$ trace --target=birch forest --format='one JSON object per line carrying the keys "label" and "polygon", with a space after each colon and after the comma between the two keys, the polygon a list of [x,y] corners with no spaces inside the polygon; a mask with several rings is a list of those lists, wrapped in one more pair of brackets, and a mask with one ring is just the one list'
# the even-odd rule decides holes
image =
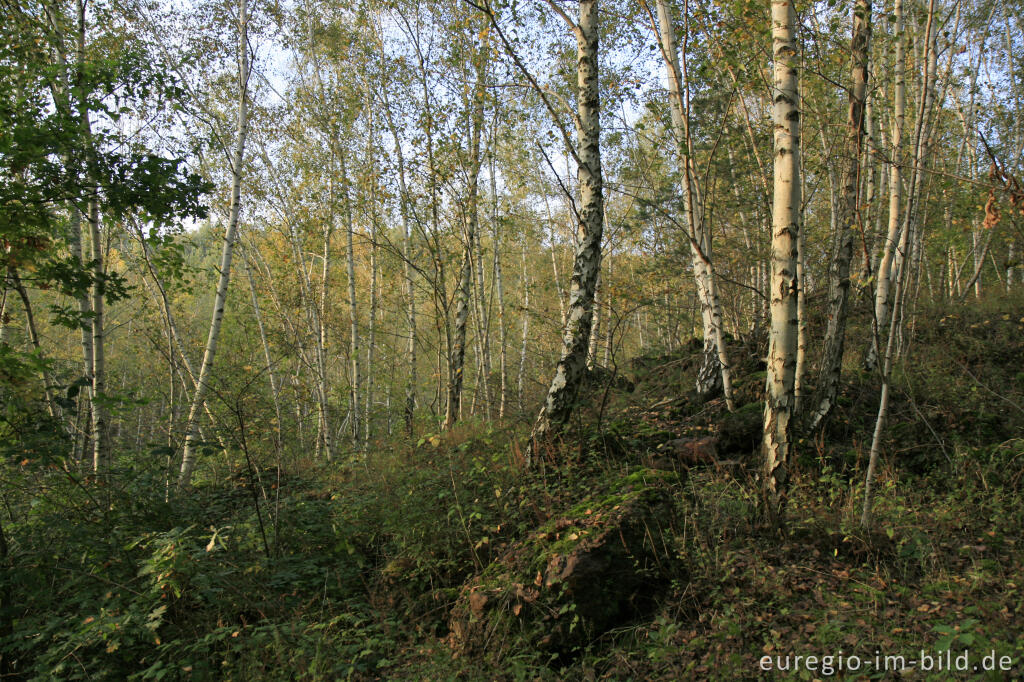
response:
{"label": "birch forest", "polygon": [[1024,263],[1024,3],[1011,0],[0,0],[0,678],[15,680],[538,680],[1013,679],[1024,675]]}

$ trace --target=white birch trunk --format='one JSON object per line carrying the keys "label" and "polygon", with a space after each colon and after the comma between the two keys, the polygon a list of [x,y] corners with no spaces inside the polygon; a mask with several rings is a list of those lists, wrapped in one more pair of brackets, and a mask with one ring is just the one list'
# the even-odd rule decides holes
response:
{"label": "white birch trunk", "polygon": [[[103,281],[104,277],[104,253],[100,230],[99,201],[96,187],[98,183],[93,170],[89,168],[86,172],[88,182],[91,187],[86,216],[89,234],[92,282],[90,286],[89,305],[91,339],[89,343],[91,357],[87,363],[90,373],[90,404],[93,471],[98,474],[108,465],[109,445],[107,441],[107,414],[103,401],[105,389],[105,350]],[[93,143],[89,111],[84,92],[78,89],[77,96],[81,129],[86,147],[86,158],[90,164],[95,161],[95,151],[90,147]],[[79,69],[85,69],[86,4],[85,0],[77,0],[77,37],[76,50]],[[80,302],[80,310],[85,313],[85,307]]]}
{"label": "white birch trunk", "polygon": [[[9,263],[7,269],[7,275],[13,287],[21,299],[25,313],[27,329],[30,343],[37,352],[41,352],[41,342],[28,293],[15,267]],[[49,416],[55,419],[60,416],[60,412],[54,402],[51,387],[55,384],[49,371],[43,367],[40,373],[43,384],[44,399]],[[6,285],[4,291],[4,303],[6,309]],[[7,310],[0,311],[0,315],[5,315]],[[2,336],[0,336],[0,345],[4,344]]]}
{"label": "white birch trunk", "polygon": [[275,414],[275,444],[279,453],[283,447],[283,422],[280,401],[280,392],[276,378],[267,335],[252,273],[247,258],[244,263],[251,296],[251,300],[259,331],[271,393]]}
{"label": "white birch trunk", "polygon": [[681,66],[670,14],[665,0],[657,0],[657,9],[662,55],[668,72],[670,105],[674,135],[683,170],[684,205],[691,249],[692,263],[701,312],[704,347],[704,358],[697,377],[697,392],[704,397],[709,397],[720,387],[723,391],[728,409],[733,411],[731,376],[722,327],[722,317],[712,256],[710,227],[705,221],[703,193],[699,182],[690,128],[688,86],[685,59]]}
{"label": "white birch trunk", "polygon": [[398,169],[400,211],[402,224],[403,244],[403,271],[406,290],[408,371],[405,390],[404,422],[407,436],[412,436],[416,402],[417,362],[416,350],[417,332],[414,270],[411,264],[414,254],[409,222],[409,196],[406,180],[404,157],[398,132],[389,117],[388,121],[394,138]]}
{"label": "white birch trunk", "polygon": [[517,379],[517,398],[520,411],[524,410],[524,383],[529,331],[530,311],[530,278],[527,266],[527,239],[522,239],[522,255],[521,259],[522,265],[523,300],[522,311],[522,331],[519,364]]}
{"label": "white birch trunk", "polygon": [[1016,240],[1010,239],[1007,249],[1007,258],[1005,268],[1005,287],[1007,292],[1011,291],[1015,283],[1014,279],[1017,255],[1016,250]]}
{"label": "white birch trunk", "polygon": [[[495,159],[496,150],[492,147],[490,158],[490,183],[492,199],[492,214],[491,219],[493,235],[493,266],[495,293],[498,305],[499,353],[500,390],[498,419],[506,417],[508,391],[507,384],[507,346],[506,313],[503,278],[501,259],[501,236],[499,227],[498,208],[498,197],[496,188]],[[496,139],[491,143],[496,146]]]}
{"label": "white birch trunk", "polygon": [[[895,356],[894,349],[901,312],[900,307],[902,302],[905,277],[908,273],[906,268],[902,268],[896,275],[895,290],[891,318],[888,328],[887,341],[882,370],[882,385],[877,416],[870,449],[868,466],[865,477],[865,491],[860,522],[862,527],[866,529],[870,526],[872,504],[874,489],[874,478],[880,453],[881,441],[888,412],[891,371]],[[899,247],[901,251],[906,252],[908,232],[904,230]]]}
{"label": "white birch trunk", "polygon": [[[934,97],[934,87],[937,70],[936,33],[934,29],[935,9],[935,0],[930,0],[925,31],[923,60],[925,67],[921,83],[921,89],[913,142],[913,156],[909,186],[902,217],[902,230],[911,231],[914,226],[915,209],[920,198],[926,161],[926,154],[930,133],[929,117]],[[903,249],[897,249],[894,257],[890,278],[896,277],[901,269],[910,265],[909,254]],[[911,233],[906,241],[908,250],[914,243],[914,237]],[[904,291],[908,288],[905,284]]]}
{"label": "white birch trunk", "polygon": [[9,325],[8,300],[9,289],[7,277],[0,285],[0,347],[8,344],[7,340]]}
{"label": "white birch trunk", "polygon": [[561,328],[564,330],[567,320],[567,316],[564,291],[561,282],[556,253],[555,227],[546,191],[544,194],[544,200],[548,219],[550,251],[552,266],[553,276],[559,308]]}
{"label": "white birch trunk", "polygon": [[379,301],[378,281],[379,273],[377,238],[378,220],[378,195],[376,183],[378,175],[375,163],[374,127],[375,119],[371,112],[368,123],[367,158],[371,161],[369,206],[370,226],[370,279],[368,333],[366,375],[366,391],[364,417],[364,446],[368,446],[372,433],[372,414],[374,402],[375,380],[376,329]]}
{"label": "white birch trunk", "polygon": [[531,462],[537,446],[554,436],[568,420],[574,410],[581,382],[585,373],[596,285],[600,265],[603,228],[603,186],[600,151],[600,107],[598,45],[598,0],[580,0],[578,24],[564,17],[577,38],[577,86],[578,90],[576,155],[579,161],[577,172],[580,196],[580,243],[576,252],[562,350],[545,402],[532,431],[527,451],[527,465]]}
{"label": "white birch trunk", "polygon": [[597,353],[597,349],[601,327],[601,315],[600,311],[602,287],[602,279],[599,271],[595,288],[594,309],[590,339],[587,355],[587,366],[588,370],[593,370],[596,362]]}
{"label": "white birch trunk", "polygon": [[109,467],[110,451],[107,410],[104,404],[105,394],[105,306],[102,282],[105,276],[103,245],[99,225],[100,220],[98,198],[94,197],[90,200],[88,221],[90,228],[91,258],[93,263],[92,306],[92,326],[93,372],[91,411],[92,416],[93,464],[94,472],[99,473]]}
{"label": "white birch trunk", "polygon": [[[460,415],[462,389],[464,378],[464,371],[466,332],[471,292],[472,258],[472,243],[467,243],[464,249],[463,260],[458,287],[455,318],[454,342],[449,363],[449,378],[444,426],[446,430],[452,428]],[[467,239],[474,235],[475,226],[467,225],[466,234]],[[472,219],[467,216],[466,221],[468,224]]]}
{"label": "white birch trunk", "polygon": [[888,227],[885,239],[883,255],[877,270],[872,343],[864,365],[870,372],[877,364],[881,340],[886,334],[892,266],[899,236],[903,185],[902,172],[902,140],[905,121],[905,68],[903,0],[895,0],[894,6],[896,51],[894,73],[893,116],[891,138],[891,162],[890,166]]}
{"label": "white birch trunk", "polygon": [[465,244],[462,268],[456,293],[455,338],[450,358],[448,394],[444,428],[449,430],[459,418],[464,377],[466,332],[471,298],[477,235],[479,194],[478,187],[481,164],[480,144],[483,125],[484,99],[486,94],[487,43],[485,39],[476,57],[476,81],[473,94],[469,148],[468,186],[465,206],[464,233]]}
{"label": "white birch trunk", "polygon": [[[93,339],[91,326],[83,322],[90,319],[92,310],[90,297],[86,291],[78,300],[79,313],[83,323],[81,327],[81,343],[84,377],[89,386],[79,394],[79,410],[90,423],[90,429],[80,429],[81,436],[76,434],[76,442],[74,448],[73,459],[84,462],[86,455],[86,447],[90,440],[91,424],[91,401],[93,378]],[[84,268],[82,248],[82,227],[81,213],[76,207],[72,207],[70,249],[72,257],[79,268]]]}
{"label": "white birch trunk", "polygon": [[248,48],[248,0],[239,0],[238,31],[238,97],[235,141],[231,161],[232,182],[230,207],[219,271],[219,279],[215,297],[209,333],[195,391],[192,400],[185,428],[185,444],[178,483],[179,489],[190,486],[196,460],[199,413],[203,406],[214,363],[229,285],[234,244],[236,239],[240,219],[241,197],[245,143],[248,130],[248,82],[251,71]]}
{"label": "white birch trunk", "polygon": [[788,493],[789,465],[792,455],[792,431],[794,412],[794,388],[797,342],[798,240],[800,229],[800,134],[798,88],[799,79],[798,62],[797,20],[792,0],[773,0],[771,4],[771,21],[773,65],[774,190],[773,188],[769,341],[763,445],[764,461],[764,489],[767,516],[777,523],[781,518]]}
{"label": "white birch trunk", "polygon": [[348,282],[348,294],[350,330],[350,350],[351,372],[349,407],[350,423],[353,447],[358,451],[360,446],[360,394],[361,390],[360,359],[360,344],[358,322],[358,308],[355,283],[354,222],[352,216],[352,199],[350,192],[345,157],[340,158],[345,208],[346,234],[346,267]]}
{"label": "white birch trunk", "polygon": [[483,263],[482,240],[477,234],[474,251],[475,264],[474,277],[475,285],[477,345],[479,354],[478,361],[480,368],[477,377],[478,390],[474,396],[474,403],[480,394],[479,387],[482,383],[484,410],[486,417],[490,421],[492,401],[490,386],[491,356],[490,358],[489,315],[487,310],[486,291]]}
{"label": "white birch trunk", "polygon": [[604,269],[608,284],[605,290],[605,307],[607,311],[607,320],[605,324],[605,341],[602,364],[606,367],[611,367],[611,364],[614,359],[613,350],[613,346],[615,326],[613,323],[613,285],[614,263],[612,256],[613,252],[610,242],[608,252],[603,259],[605,264]]}
{"label": "white birch trunk", "polygon": [[853,33],[851,41],[852,71],[852,86],[849,99],[848,130],[846,143],[847,167],[844,175],[837,230],[836,248],[832,256],[829,283],[829,305],[819,378],[814,397],[814,411],[808,418],[808,430],[816,429],[829,415],[835,404],[839,389],[849,307],[850,273],[852,261],[854,236],[860,223],[859,208],[860,175],[871,29],[871,0],[856,0],[853,12]]}
{"label": "white birch trunk", "polygon": [[[91,429],[91,397],[93,378],[93,339],[91,325],[84,323],[91,318],[91,298],[86,290],[77,300],[82,325],[80,330],[84,379],[88,382],[87,388],[79,393],[77,423],[84,417],[89,423],[89,429],[75,427],[75,438],[72,450],[72,459],[77,462],[84,462]],[[53,52],[60,71],[60,78],[51,81],[54,102],[70,119],[77,103],[83,123],[88,123],[88,112],[84,110],[80,96],[76,97],[73,88],[74,82],[64,49],[58,43]],[[70,227],[69,251],[79,269],[85,268],[82,254],[82,214],[76,202],[69,201]],[[80,71],[84,62],[85,20],[85,3],[76,2],[76,11],[78,19],[74,38],[76,62]],[[63,29],[54,6],[44,5],[43,9],[50,27],[55,34],[60,34]],[[0,339],[6,330],[6,323],[0,320]]]}

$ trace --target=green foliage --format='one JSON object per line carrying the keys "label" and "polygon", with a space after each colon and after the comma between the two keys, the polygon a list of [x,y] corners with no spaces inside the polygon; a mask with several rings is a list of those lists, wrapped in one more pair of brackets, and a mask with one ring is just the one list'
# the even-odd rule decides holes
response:
{"label": "green foliage", "polygon": [[[27,352],[19,351],[5,344],[0,344],[0,463],[28,461],[54,463],[55,453],[62,452],[68,446],[69,438],[61,421],[48,413],[43,398],[33,383],[36,378],[52,369],[54,363],[37,351]],[[68,389],[69,394],[78,388],[73,384]]]}
{"label": "green foliage", "polygon": [[[90,203],[102,204],[102,216],[107,222],[132,218],[164,226],[185,217],[206,218],[207,209],[202,200],[214,187],[208,180],[188,170],[182,158],[171,158],[142,144],[117,126],[119,119],[161,99],[181,96],[180,84],[128,41],[107,41],[102,55],[90,50],[79,57],[75,51],[75,34],[62,30],[75,24],[58,5],[50,8],[52,23],[15,3],[3,28],[0,52],[0,82],[5,83],[0,96],[0,233],[3,237],[5,277],[9,267],[27,273],[37,288],[52,288],[68,296],[79,298],[95,286],[109,303],[125,299],[130,289],[125,276],[111,269],[96,273],[95,263],[70,256],[60,246],[73,240],[71,224],[82,225]],[[51,309],[57,323],[75,329],[89,322],[77,311],[59,301]],[[100,43],[110,36],[96,36]]]}

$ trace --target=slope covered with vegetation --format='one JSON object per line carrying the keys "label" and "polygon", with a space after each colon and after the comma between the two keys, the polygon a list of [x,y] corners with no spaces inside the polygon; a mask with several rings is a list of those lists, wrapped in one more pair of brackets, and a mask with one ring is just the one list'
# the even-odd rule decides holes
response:
{"label": "slope covered with vegetation", "polygon": [[[868,374],[853,380],[843,396],[841,414],[823,439],[801,444],[785,539],[763,524],[758,513],[756,450],[730,433],[721,399],[698,404],[687,394],[700,353],[687,347],[669,356],[633,361],[634,392],[599,385],[574,428],[576,439],[529,473],[522,468],[522,428],[473,423],[411,443],[381,441],[370,454],[345,464],[252,468],[241,450],[219,456],[190,496],[164,500],[159,456],[127,459],[118,473],[99,486],[47,459],[44,445],[5,473],[6,531],[10,546],[5,649],[14,652],[18,675],[31,678],[240,679],[739,679],[766,676],[758,666],[766,654],[918,656],[921,649],[967,649],[1021,660],[1022,491],[1024,378],[1015,370],[1024,358],[1020,302],[1005,298],[980,308],[923,312],[912,354],[915,374],[899,380],[877,511],[877,529],[867,534],[857,525],[867,438],[873,419],[878,382]],[[716,434],[720,463],[694,462],[665,450],[666,442]]]}

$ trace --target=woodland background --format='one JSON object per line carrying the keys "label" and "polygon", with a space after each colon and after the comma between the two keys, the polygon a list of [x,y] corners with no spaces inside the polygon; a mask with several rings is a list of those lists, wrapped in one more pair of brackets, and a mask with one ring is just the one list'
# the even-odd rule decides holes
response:
{"label": "woodland background", "polygon": [[513,2],[29,2],[0,0],[0,242],[3,272],[0,296],[0,672],[14,679],[84,678],[753,678],[765,652],[984,647],[1021,661],[1020,609],[1024,311],[1021,295],[1024,7],[981,0],[795,3],[602,0]]}

